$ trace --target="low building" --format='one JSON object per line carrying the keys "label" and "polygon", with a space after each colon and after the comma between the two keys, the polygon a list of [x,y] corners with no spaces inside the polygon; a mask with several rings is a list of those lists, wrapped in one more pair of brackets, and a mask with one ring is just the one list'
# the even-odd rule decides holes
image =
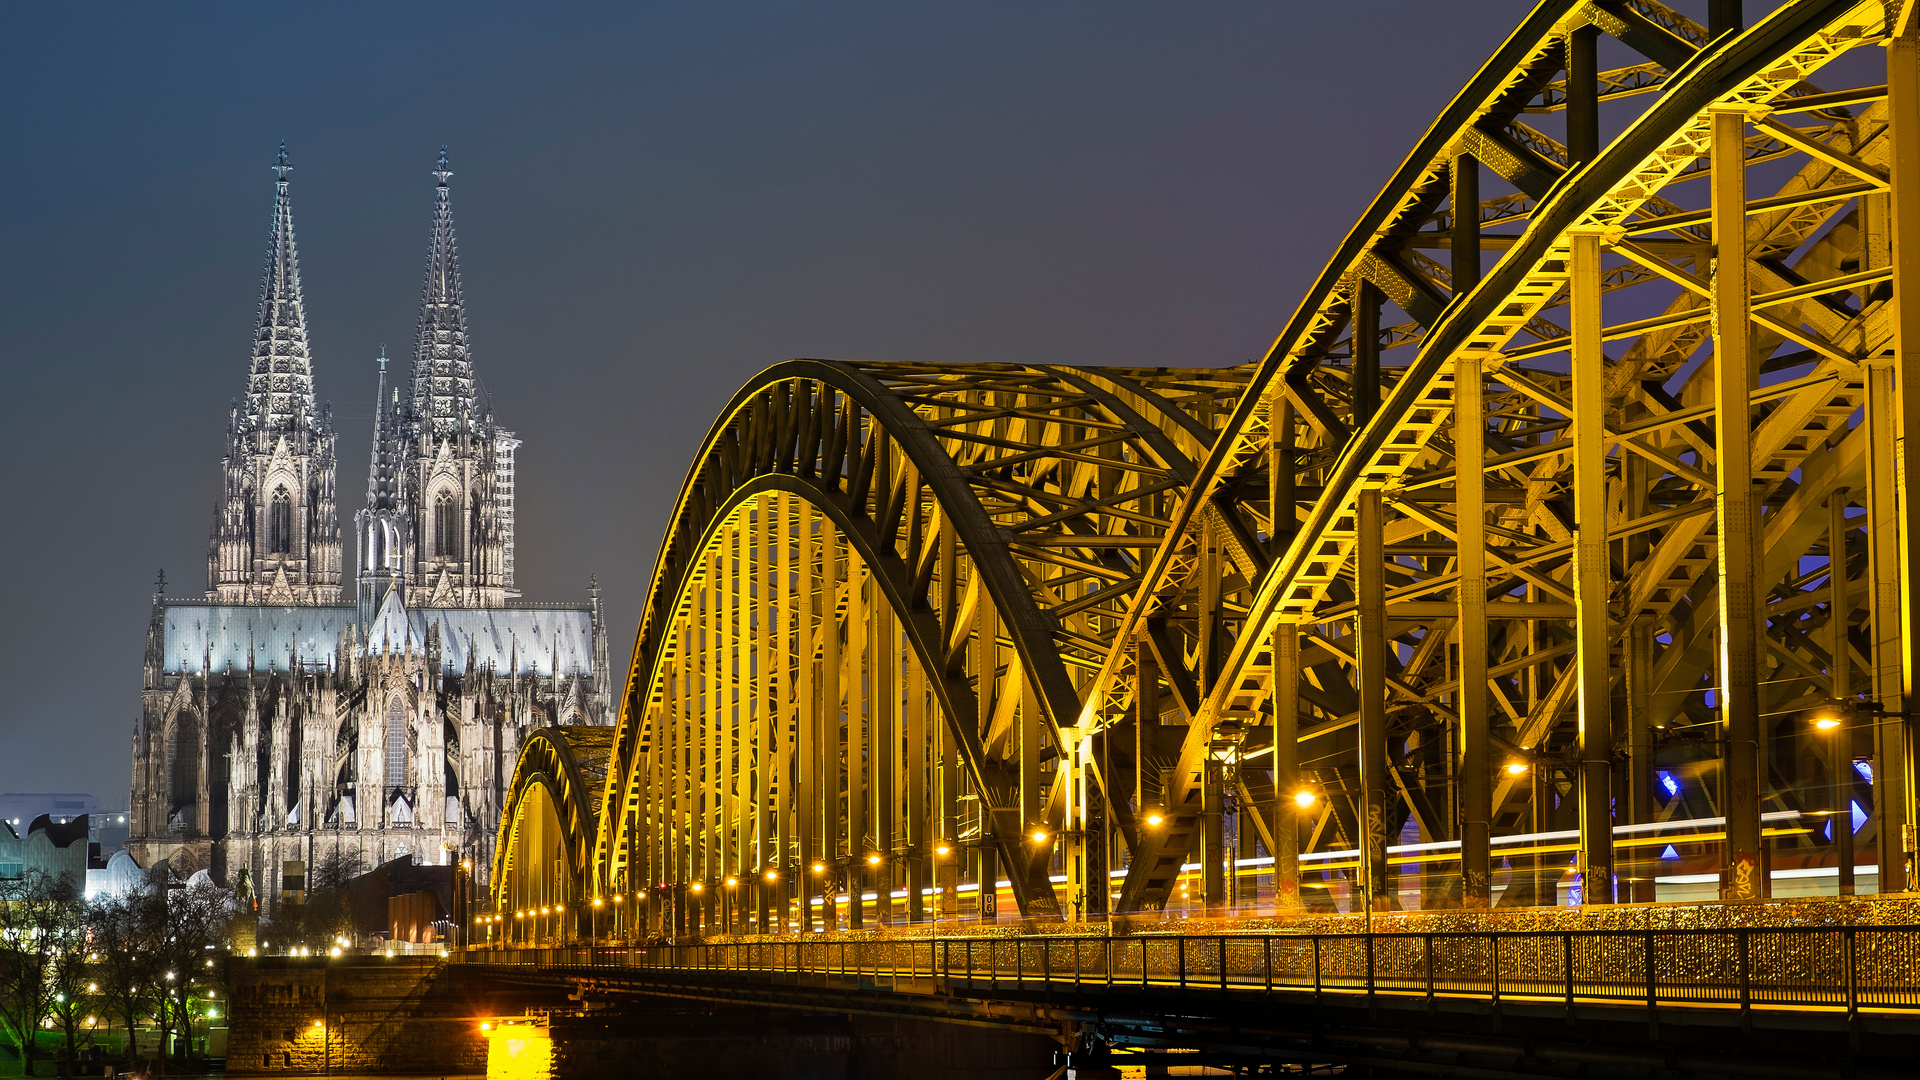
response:
{"label": "low building", "polygon": [[0,880],[16,880],[37,872],[52,878],[67,877],[78,887],[86,888],[89,870],[104,870],[106,865],[99,855],[98,847],[89,840],[90,821],[88,814],[57,823],[49,815],[43,814],[32,819],[24,835],[9,821],[0,823]]}

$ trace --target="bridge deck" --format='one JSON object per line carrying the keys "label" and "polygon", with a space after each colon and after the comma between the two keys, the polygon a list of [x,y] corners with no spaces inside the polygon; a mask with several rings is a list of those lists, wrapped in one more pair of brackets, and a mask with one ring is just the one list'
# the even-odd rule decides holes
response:
{"label": "bridge deck", "polygon": [[1920,927],[1848,926],[1634,930],[1487,931],[1411,933],[1144,935],[1130,937],[1045,935],[888,939],[732,940],[682,944],[603,944],[531,949],[469,949],[461,957],[466,962],[580,970],[697,971],[783,979],[832,978],[874,987],[914,984],[985,996],[1035,989],[1090,993],[1138,990],[1207,991],[1232,995],[1306,993],[1321,996],[1383,995],[1487,1001],[1698,1008],[1920,1013]]}

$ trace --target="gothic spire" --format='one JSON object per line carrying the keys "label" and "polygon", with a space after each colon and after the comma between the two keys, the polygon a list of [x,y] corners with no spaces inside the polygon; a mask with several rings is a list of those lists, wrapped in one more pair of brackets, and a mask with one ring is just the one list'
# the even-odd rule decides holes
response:
{"label": "gothic spire", "polygon": [[390,397],[385,376],[388,359],[383,345],[378,361],[379,367],[375,423],[366,507],[371,510],[395,510],[398,506],[401,451],[397,412],[397,391]]}
{"label": "gothic spire", "polygon": [[452,175],[443,146],[433,176],[437,178],[436,203],[413,371],[412,406],[423,436],[446,438],[464,429],[476,432],[480,411],[475,405],[475,380],[468,346],[448,182]]}
{"label": "gothic spire", "polygon": [[273,219],[243,424],[269,435],[292,434],[311,430],[315,424],[311,364],[290,202],[288,174],[292,171],[284,141],[273,167],[277,177]]}

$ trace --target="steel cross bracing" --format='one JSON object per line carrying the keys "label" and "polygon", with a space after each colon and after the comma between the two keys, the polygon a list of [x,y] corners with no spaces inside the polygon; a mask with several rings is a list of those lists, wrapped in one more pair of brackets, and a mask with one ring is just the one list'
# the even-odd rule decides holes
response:
{"label": "steel cross bracing", "polygon": [[[1387,843],[1411,811],[1424,838],[1462,842],[1460,900],[1488,902],[1487,833],[1544,826],[1549,795],[1579,804],[1580,864],[1591,881],[1613,872],[1609,826],[1669,815],[1650,795],[1657,755],[1718,759],[1728,782],[1687,812],[1730,817],[1729,895],[1757,894],[1761,809],[1827,810],[1819,749],[1786,715],[1832,696],[1873,698],[1896,712],[1913,665],[1901,628],[1904,546],[1894,520],[1897,314],[1899,83],[1891,77],[1854,90],[1815,85],[1818,70],[1860,45],[1887,45],[1892,6],[1789,3],[1745,32],[1713,39],[1669,15],[1667,38],[1628,17],[1654,5],[1542,4],[1447,110],[1353,233],[1266,360],[1190,498],[1139,615],[1175,610],[1207,587],[1195,571],[1221,508],[1269,539],[1272,568],[1188,632],[1190,662],[1220,634],[1232,638],[1185,744],[1182,761],[1204,762],[1216,725],[1273,716],[1323,768],[1282,776],[1269,792],[1316,780],[1335,797],[1320,804],[1374,872],[1362,886],[1383,902]],[[1840,760],[1872,757],[1883,890],[1905,883],[1905,721],[1862,726]],[[1192,843],[1171,829],[1134,856],[1122,904],[1153,905]],[[1599,99],[1630,80],[1647,106],[1609,146],[1597,142]],[[1642,52],[1667,77],[1594,75],[1597,32]],[[1850,664],[1833,664],[1829,536],[1852,546],[1840,596]],[[1519,125],[1517,115],[1568,112],[1566,145]],[[1201,768],[1176,772],[1168,807],[1199,801],[1206,776]],[[1738,378],[1717,378],[1716,346],[1732,341],[1746,357]],[[1274,801],[1268,829],[1292,833],[1298,819]],[[1748,586],[1744,610],[1718,593],[1726,579]],[[1743,258],[1729,265],[1715,239],[1738,234]],[[1480,252],[1439,266],[1419,249]],[[1454,199],[1474,198],[1479,214],[1453,214]],[[1479,199],[1481,180],[1516,192]],[[1455,410],[1466,402],[1480,422],[1467,429]],[[1510,776],[1495,755],[1522,758]]]}
{"label": "steel cross bracing", "polygon": [[1105,803],[1098,763],[1073,759],[1083,691],[1115,644],[1115,633],[1174,506],[1243,386],[1245,372],[1046,369],[1003,365],[941,367],[794,361],[771,368],[736,396],[710,434],[683,489],[639,634],[593,870],[601,888],[658,892],[657,916],[678,928],[744,919],[789,921],[814,902],[830,923],[837,909],[817,899],[909,880],[916,912],[934,875],[989,877],[1004,867],[1023,911],[1059,912],[1047,869],[1063,839],[1080,874],[1103,873],[1105,847],[1087,844],[1068,808]]}
{"label": "steel cross bracing", "polygon": [[[1269,856],[1263,903],[1300,905],[1300,857],[1354,848],[1353,903],[1393,904],[1391,842],[1417,836],[1447,849],[1420,859],[1422,905],[1554,903],[1565,866],[1538,850],[1497,863],[1491,849],[1512,835],[1571,829],[1581,900],[1654,899],[1655,858],[1615,830],[1686,818],[1726,824],[1683,856],[1718,859],[1725,897],[1764,895],[1769,861],[1854,862],[1827,820],[1863,807],[1882,892],[1907,888],[1912,873],[1910,723],[1920,650],[1911,590],[1920,577],[1920,513],[1903,495],[1907,424],[1920,422],[1920,334],[1903,344],[1901,324],[1920,320],[1920,291],[1899,288],[1920,230],[1920,85],[1912,4],[1805,0],[1709,29],[1651,0],[1548,0],[1529,15],[1438,118],[1339,248],[1263,361],[1237,369],[1133,371],[788,362],[741,390],[715,425],[682,492],[651,588],[583,889],[654,891],[653,929],[833,924],[837,896],[905,888],[908,918],[948,911],[959,879],[989,884],[1003,867],[1023,914],[1105,912],[1111,868],[1123,912],[1165,906],[1199,862],[1202,905],[1232,909],[1250,896],[1234,857]],[[1815,708],[1844,719],[1835,733],[1808,723]]]}

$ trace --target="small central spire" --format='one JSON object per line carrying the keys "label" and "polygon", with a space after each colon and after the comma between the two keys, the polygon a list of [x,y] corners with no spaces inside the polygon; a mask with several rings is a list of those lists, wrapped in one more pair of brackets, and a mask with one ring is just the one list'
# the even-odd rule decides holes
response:
{"label": "small central spire", "polygon": [[431,174],[437,178],[439,187],[445,189],[448,185],[448,181],[453,174],[448,165],[447,148],[444,144],[439,152],[437,169]]}
{"label": "small central spire", "polygon": [[288,162],[288,152],[287,145],[283,139],[279,146],[276,164],[270,167],[277,173],[278,181],[284,184],[287,180],[287,175],[293,168]]}

